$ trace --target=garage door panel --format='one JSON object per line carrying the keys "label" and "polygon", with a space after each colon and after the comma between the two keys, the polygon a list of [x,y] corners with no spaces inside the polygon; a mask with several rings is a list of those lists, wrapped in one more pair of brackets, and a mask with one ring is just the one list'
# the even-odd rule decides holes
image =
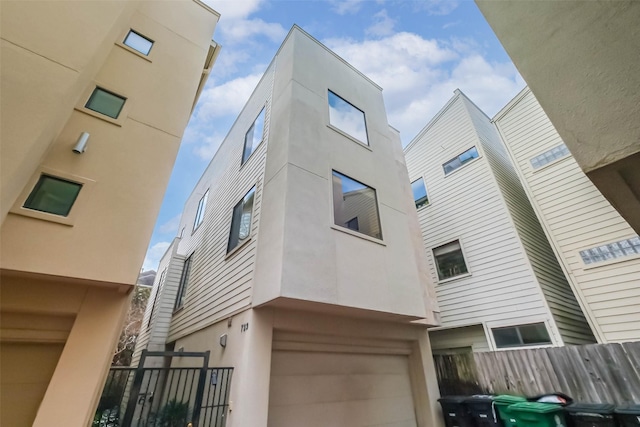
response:
{"label": "garage door panel", "polygon": [[[372,355],[316,352],[275,351],[272,363],[272,375],[286,374],[291,375],[302,374],[306,375],[319,374],[342,374],[357,373],[361,374],[374,373],[379,374],[384,373],[391,374],[408,372],[407,357],[392,355],[377,355],[370,357]],[[303,353],[305,357],[300,357]]]}

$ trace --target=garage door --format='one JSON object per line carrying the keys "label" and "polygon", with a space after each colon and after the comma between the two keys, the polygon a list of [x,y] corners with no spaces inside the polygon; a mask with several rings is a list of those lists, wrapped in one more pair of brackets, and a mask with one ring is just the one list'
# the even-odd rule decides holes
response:
{"label": "garage door", "polygon": [[273,427],[335,427],[380,426],[415,427],[416,423],[410,382],[407,356],[395,355],[359,354],[320,352],[274,351],[272,357],[268,426]]}

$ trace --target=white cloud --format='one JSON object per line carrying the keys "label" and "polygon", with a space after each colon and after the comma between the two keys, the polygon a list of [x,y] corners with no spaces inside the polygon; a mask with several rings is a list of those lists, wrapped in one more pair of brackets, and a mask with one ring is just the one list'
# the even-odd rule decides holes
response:
{"label": "white cloud", "polygon": [[206,137],[200,140],[198,144],[194,149],[195,154],[202,159],[207,161],[211,160],[217,151],[224,138],[224,136],[220,134],[214,134],[214,135]]}
{"label": "white cloud", "polygon": [[161,225],[159,226],[158,231],[163,234],[169,234],[176,235],[180,224],[181,214],[178,214]]}
{"label": "white cloud", "polygon": [[196,123],[191,124],[197,128],[200,122],[223,116],[237,116],[255,88],[262,74],[255,73],[230,80],[220,85],[213,81],[213,86],[206,87],[201,95],[196,113],[194,119]]}
{"label": "white cloud", "polygon": [[360,9],[364,0],[329,0],[332,5],[331,10],[340,15],[353,14],[357,13]]}
{"label": "white cloud", "polygon": [[224,36],[224,40],[228,40],[235,44],[257,36],[263,36],[275,42],[281,42],[284,38],[287,32],[279,23],[270,23],[266,22],[261,19],[244,19],[235,21],[230,25],[222,26],[221,31]]}
{"label": "white cloud", "polygon": [[263,0],[204,0],[205,3],[221,14],[221,20],[228,20],[241,19],[245,18],[258,10]]}
{"label": "white cloud", "polygon": [[392,19],[388,16],[387,11],[384,9],[373,15],[374,23],[368,28],[365,31],[366,34],[376,36],[387,36],[392,34],[394,26],[396,21]]}
{"label": "white cloud", "polygon": [[149,248],[145,257],[143,265],[143,270],[157,270],[160,260],[170,245],[170,242],[158,242]]}
{"label": "white cloud", "polygon": [[454,11],[458,7],[459,3],[457,0],[423,0],[423,1],[413,3],[417,6],[426,10],[428,14],[433,15],[447,15]]}

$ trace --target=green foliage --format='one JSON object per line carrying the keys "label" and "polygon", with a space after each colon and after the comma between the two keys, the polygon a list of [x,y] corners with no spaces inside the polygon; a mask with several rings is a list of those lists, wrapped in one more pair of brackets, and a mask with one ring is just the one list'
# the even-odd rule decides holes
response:
{"label": "green foliage", "polygon": [[176,399],[172,399],[159,411],[157,420],[159,427],[183,427],[187,425],[187,419],[189,411],[189,407],[187,403],[180,402]]}

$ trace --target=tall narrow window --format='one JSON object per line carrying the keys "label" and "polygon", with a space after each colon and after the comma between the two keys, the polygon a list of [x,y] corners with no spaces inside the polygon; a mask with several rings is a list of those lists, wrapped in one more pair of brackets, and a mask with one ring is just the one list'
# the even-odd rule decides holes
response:
{"label": "tall narrow window", "polygon": [[115,119],[118,117],[125,103],[126,99],[109,91],[96,87],[84,107]]}
{"label": "tall narrow window", "polygon": [[427,205],[429,201],[426,188],[424,182],[423,178],[419,178],[411,183],[411,187],[416,207],[417,208]]}
{"label": "tall narrow window", "polygon": [[243,199],[234,206],[230,234],[227,251],[228,253],[250,237],[251,229],[252,215],[255,191],[255,186],[243,197]]}
{"label": "tall narrow window", "polygon": [[149,54],[154,42],[131,29],[122,43],[141,53],[145,56]]}
{"label": "tall narrow window", "polygon": [[440,280],[444,280],[468,273],[460,242],[457,240],[433,249],[433,252],[437,267],[438,276]]}
{"label": "tall narrow window", "polygon": [[181,277],[175,303],[174,310],[177,310],[183,306],[184,300],[187,290],[192,260],[193,254],[185,260]]}
{"label": "tall narrow window", "polygon": [[151,326],[152,320],[153,315],[156,307],[157,302],[165,277],[167,271],[166,267],[161,274],[160,278],[157,285],[155,289],[155,293],[150,313],[147,324],[147,329]]}
{"label": "tall narrow window", "polygon": [[202,223],[204,216],[204,215],[206,208],[209,190],[207,190],[200,200],[198,206],[194,222],[193,229],[194,230]]}
{"label": "tall narrow window", "polygon": [[329,113],[330,124],[340,130],[368,146],[368,141],[365,118],[364,112],[329,90],[328,93]]}
{"label": "tall narrow window", "polygon": [[479,157],[479,154],[475,146],[447,162],[443,166],[444,171],[445,175],[450,173],[461,167],[472,160]]}
{"label": "tall narrow window", "polygon": [[536,323],[534,324],[520,325],[516,326],[497,328],[492,329],[492,332],[497,348],[504,348],[526,346],[552,344],[548,331],[544,323]]}
{"label": "tall narrow window", "polygon": [[82,187],[82,184],[43,174],[40,178],[28,197],[23,206],[25,208],[62,216],[68,216],[74,203],[77,198]]}
{"label": "tall narrow window", "polygon": [[262,141],[263,139],[264,125],[265,113],[265,109],[263,108],[254,122],[247,132],[245,136],[244,149],[243,151],[242,164],[244,164]]}
{"label": "tall narrow window", "polygon": [[378,239],[382,239],[381,229],[375,189],[352,179],[333,170],[333,190],[334,212],[334,221],[336,225],[359,232]]}

